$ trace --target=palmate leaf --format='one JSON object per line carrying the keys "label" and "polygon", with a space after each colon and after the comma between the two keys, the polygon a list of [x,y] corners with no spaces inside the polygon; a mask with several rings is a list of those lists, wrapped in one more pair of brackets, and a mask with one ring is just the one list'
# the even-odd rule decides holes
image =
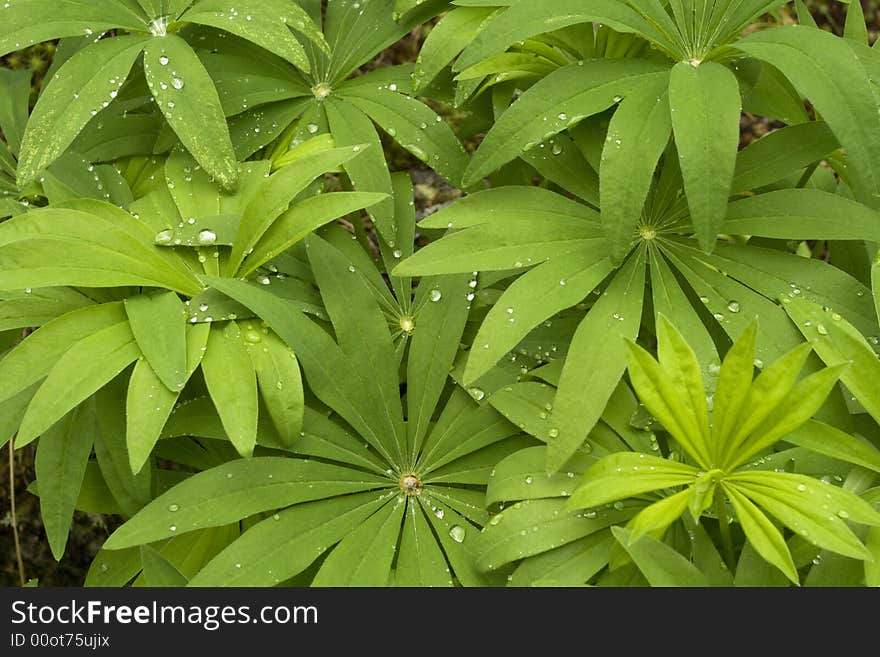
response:
{"label": "palmate leaf", "polygon": [[34,395],[22,420],[16,443],[20,446],[28,444],[71,410],[115,377],[133,362],[140,354],[128,323],[124,322],[104,328],[77,342],[54,364],[43,383]]}
{"label": "palmate leaf", "polygon": [[91,450],[95,425],[95,410],[93,401],[88,400],[43,435],[39,442],[35,460],[37,477],[40,482],[40,512],[53,555],[58,561],[63,556],[71,523],[71,519],[82,484]]}
{"label": "palmate leaf", "polygon": [[256,374],[246,344],[246,339],[235,321],[230,321],[221,330],[212,330],[208,338],[207,349],[201,363],[207,386],[230,440],[243,457],[251,456],[256,442],[258,411],[258,394]]}
{"label": "palmate leaf", "polygon": [[675,139],[692,221],[697,238],[702,249],[708,252],[712,250],[724,215],[733,177],[739,140],[739,121],[741,106],[737,81],[730,71],[716,62],[706,62],[695,67],[689,63],[680,62],[673,67],[669,80],[669,102]]}
{"label": "palmate leaf", "polygon": [[186,339],[185,308],[177,295],[171,291],[150,295],[146,293],[125,299],[125,307],[131,329],[141,351],[152,369],[169,390],[180,390],[185,384],[184,374],[186,367]]}
{"label": "palmate leaf", "polygon": [[[147,361],[142,357],[136,364],[129,379],[128,393],[126,403],[126,426],[125,433],[130,466],[133,473],[138,473],[149,457],[179,397],[180,390],[169,388],[164,384]],[[186,357],[185,380],[189,379],[199,365],[206,350],[208,338],[212,325],[205,323],[186,327]]]}
{"label": "palmate leaf", "polygon": [[642,536],[632,542],[629,531],[620,527],[613,527],[611,531],[615,537],[632,558],[652,587],[705,587],[709,585],[703,573],[699,570],[681,554],[668,545],[649,536]]}
{"label": "palmate leaf", "polygon": [[611,244],[613,258],[619,264],[629,251],[646,199],[657,163],[667,146],[672,130],[666,81],[661,79],[653,85],[647,85],[624,99],[610,122],[600,169],[600,196],[602,204],[602,221]]}
{"label": "palmate leaf", "polygon": [[59,359],[75,344],[97,332],[125,321],[125,315],[122,303],[116,302],[107,304],[93,305],[67,313],[51,321],[34,332],[7,354],[0,363],[0,400],[5,402],[46,377]]}
{"label": "palmate leaf", "polygon": [[[247,507],[237,518],[278,510],[277,514],[251,527],[190,580],[190,585],[272,585],[296,576],[327,551],[329,556],[307,576],[315,585],[417,583],[477,585],[487,581],[473,565],[473,540],[486,517],[481,508],[482,491],[494,463],[511,451],[532,443],[488,405],[480,406],[460,388],[445,394],[448,373],[456,355],[469,308],[466,277],[422,281],[414,302],[430,304],[426,310],[416,310],[408,367],[399,369],[386,319],[378,304],[384,296],[370,288],[375,272],[360,274],[349,262],[370,268],[369,260],[349,256],[351,240],[338,250],[331,241],[310,237],[307,250],[336,338],[276,297],[270,288],[219,278],[207,280],[255,310],[295,350],[314,393],[338,412],[330,420],[307,408],[304,432],[289,445],[290,457],[255,457],[235,465],[242,468],[256,467],[270,459],[261,476],[275,481],[276,464],[305,463],[298,455],[319,457],[321,467],[334,469],[362,485],[359,489],[321,491],[315,479],[300,488],[315,495],[304,500],[282,500],[276,494],[255,495],[250,480],[237,493],[267,505],[258,510]],[[127,525],[137,527],[141,517],[152,517],[144,532],[107,545],[118,550],[193,529],[181,514],[191,507],[187,487],[205,478],[204,492],[213,491],[231,463],[186,480],[147,507]],[[167,423],[166,435],[190,434],[221,438],[227,433],[212,408],[200,402],[183,404]],[[404,371],[412,377],[408,399],[412,430],[404,427],[398,376]],[[277,449],[283,445],[269,422],[257,429],[258,441]],[[204,501],[225,514],[240,505],[216,500],[213,494]],[[206,514],[198,503],[189,516],[202,527]],[[217,524],[236,520],[223,514]],[[352,572],[352,558],[362,565]],[[288,548],[299,556],[290,560]]]}
{"label": "palmate leaf", "polygon": [[[625,346],[623,338],[635,339],[641,322],[645,277],[645,250],[637,250],[618,272],[576,331],[560,379],[552,417],[555,424],[551,437],[547,466],[548,471],[557,470],[573,454],[600,417],[625,368]],[[581,383],[587,375],[592,384],[587,396]]]}
{"label": "palmate leaf", "polygon": [[811,340],[814,351],[828,366],[837,366],[846,362],[850,365],[841,375],[841,380],[867,411],[877,422],[880,417],[880,397],[876,383],[876,378],[880,373],[880,366],[873,348],[863,335],[837,312],[802,299],[787,299],[783,306],[792,321],[807,339]]}
{"label": "palmate leaf", "polygon": [[616,60],[593,60],[569,65],[559,69],[536,84],[520,97],[498,120],[483,141],[465,173],[463,184],[469,186],[531,148],[581,121],[610,107],[621,97],[625,97],[644,85],[668,76],[667,66],[652,61],[633,59]]}
{"label": "palmate leaf", "polygon": [[0,259],[4,266],[0,284],[7,289],[30,286],[75,285],[97,287],[136,285],[161,287],[194,296],[202,287],[198,280],[176,255],[152,246],[153,235],[146,225],[132,219],[130,215],[106,203],[81,201],[71,205],[81,209],[48,208],[28,213],[3,223],[0,229]]}
{"label": "palmate leaf", "polygon": [[143,18],[119,2],[105,2],[97,3],[92,0],[19,0],[1,8],[3,21],[0,33],[0,54],[4,55],[40,42],[63,37],[87,36],[96,35],[115,28],[122,28],[138,31],[144,29]]}
{"label": "palmate leaf", "polygon": [[866,70],[854,55],[847,42],[821,30],[796,25],[754,33],[737,42],[736,47],[752,56],[766,61],[779,68],[801,93],[817,108],[847,153],[847,175],[857,199],[872,207],[877,207],[880,188],[880,118],[875,110],[876,104]]}
{"label": "palmate leaf", "polygon": [[149,39],[138,34],[100,41],[78,52],[60,68],[50,81],[35,108],[23,136],[17,176],[20,188],[35,180],[40,171],[61,155],[88,122],[114,99],[133,65],[147,44]]}
{"label": "palmate leaf", "polygon": [[226,187],[231,187],[236,183],[238,173],[231,141],[215,86],[193,49],[179,36],[171,34],[159,39],[152,39],[144,48],[144,70],[148,86],[165,118],[186,148],[206,170]]}

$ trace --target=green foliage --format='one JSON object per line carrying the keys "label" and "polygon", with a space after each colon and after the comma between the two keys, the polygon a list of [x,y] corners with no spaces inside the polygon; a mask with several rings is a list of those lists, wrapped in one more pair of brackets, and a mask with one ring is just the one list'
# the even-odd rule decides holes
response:
{"label": "green foliage", "polygon": [[[49,70],[0,70],[0,443],[36,444],[36,481],[31,484],[54,558],[63,559],[74,509],[123,518],[92,563],[87,586],[637,586],[876,585],[880,579],[880,395],[880,260],[880,62],[858,3],[850,3],[841,36],[818,28],[803,4],[771,0],[456,0],[11,0],[0,9],[0,55],[57,39]],[[463,197],[442,207],[423,207],[427,168]],[[753,141],[742,128],[743,116],[773,128]],[[419,172],[399,171],[389,149],[408,153]],[[421,52],[399,61],[401,39]]]}

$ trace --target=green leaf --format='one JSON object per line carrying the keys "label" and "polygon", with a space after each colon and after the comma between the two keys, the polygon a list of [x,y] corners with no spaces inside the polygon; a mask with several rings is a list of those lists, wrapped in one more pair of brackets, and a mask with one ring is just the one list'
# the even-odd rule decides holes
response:
{"label": "green leaf", "polygon": [[464,376],[465,385],[471,385],[525,338],[532,329],[560,312],[577,304],[590,294],[614,269],[607,256],[607,245],[604,240],[594,240],[577,250],[551,259],[526,273],[509,286],[489,311],[473,341],[475,347],[471,350]]}
{"label": "green leaf", "polygon": [[653,181],[655,168],[668,143],[672,130],[666,80],[660,79],[637,90],[620,103],[610,122],[600,167],[600,192],[603,225],[612,247],[612,257],[618,265],[629,252],[639,224],[647,195]]}
{"label": "green leaf", "polygon": [[258,395],[256,373],[239,326],[235,321],[230,321],[225,327],[212,329],[208,338],[206,351],[201,363],[206,385],[230,440],[241,456],[248,457],[252,455],[256,440],[258,413]]}
{"label": "green leaf", "polygon": [[[615,276],[576,331],[562,373],[552,415],[556,431],[549,444],[547,470],[556,471],[577,449],[583,440],[599,419],[608,400],[614,391],[626,367],[624,338],[635,339],[641,323],[645,276],[644,250],[639,250],[625,264]],[[591,383],[590,396],[584,396],[583,382],[588,377]]]}
{"label": "green leaf", "polygon": [[0,96],[0,125],[12,155],[18,154],[28,118],[28,107],[33,72],[29,69],[13,70],[4,67],[0,72],[0,88],[3,92]]}
{"label": "green leaf", "polygon": [[598,59],[562,67],[530,88],[497,121],[479,147],[464,176],[463,183],[467,188],[529,149],[583,120],[612,106],[618,97],[625,97],[655,79],[666,77],[665,65],[638,59]]}
{"label": "green leaf", "polygon": [[[135,365],[130,378],[126,403],[126,428],[125,433],[131,471],[135,474],[139,472],[149,457],[179,397],[179,391],[170,389],[163,384],[147,361],[141,357]],[[211,327],[207,322],[186,327],[186,363],[185,376],[187,381],[200,363],[206,346]]]}
{"label": "green leaf", "polygon": [[695,467],[646,454],[627,452],[620,452],[603,458],[586,472],[580,485],[565,504],[569,508],[587,508],[594,507],[665,488],[693,484],[699,471]]}
{"label": "green leaf", "polygon": [[65,314],[49,322],[38,329],[15,347],[0,362],[0,400],[6,401],[43,379],[51,370],[59,359],[74,345],[96,332],[125,321],[125,315],[122,303],[113,302],[108,304],[91,305]]}
{"label": "green leaf", "polygon": [[400,547],[395,574],[395,585],[406,587],[439,587],[452,586],[452,581],[446,559],[419,504],[409,503],[407,507],[405,520],[400,539]]}
{"label": "green leaf", "polygon": [[849,362],[849,368],[841,374],[841,381],[876,421],[880,422],[880,389],[876,384],[880,375],[880,364],[871,345],[857,330],[837,313],[805,300],[795,299],[782,304],[784,309],[805,338],[812,341],[813,350],[829,367]]}
{"label": "green leaf", "polygon": [[134,475],[130,467],[125,432],[126,419],[125,414],[125,377],[118,377],[96,393],[97,425],[95,435],[95,452],[102,476],[113,497],[118,503],[124,515],[132,516],[151,500],[153,474],[150,467]]}
{"label": "green leaf", "polygon": [[796,240],[821,239],[880,241],[880,213],[862,204],[837,194],[833,194],[816,189],[789,189],[769,192],[730,203],[727,207],[727,215],[721,227],[721,231],[728,234],[761,236],[767,238]]}
{"label": "green leaf", "polygon": [[294,352],[274,333],[268,332],[264,334],[255,322],[245,322],[240,325],[243,331],[245,345],[250,356],[259,386],[260,395],[284,445],[292,447],[302,431],[304,409],[303,388],[299,365]]}
{"label": "green leaf", "polygon": [[254,248],[278,217],[290,207],[292,201],[316,178],[346,163],[361,152],[361,148],[348,147],[321,151],[302,159],[294,166],[284,167],[271,176],[245,208],[233,249],[225,272],[230,276],[235,274],[250,249]]}
{"label": "green leaf", "polygon": [[141,351],[152,369],[167,388],[173,391],[182,389],[185,383],[184,374],[186,370],[186,330],[184,305],[175,292],[161,292],[153,294],[140,294],[125,299],[125,307],[131,329]]}
{"label": "green leaf", "polygon": [[468,162],[467,154],[448,124],[428,106],[415,99],[392,90],[390,86],[386,88],[363,90],[343,87],[339,89],[340,96],[364,112],[404,148],[453,183],[458,183]]}
{"label": "green leaf", "polygon": [[384,159],[384,151],[378,134],[371,120],[361,111],[350,103],[342,102],[331,97],[327,99],[324,106],[333,140],[341,148],[369,144],[368,148],[362,148],[361,154],[345,163],[345,171],[357,191],[383,193],[388,194],[388,198],[370,207],[368,211],[379,232],[387,241],[393,239],[395,232],[394,201],[391,177]]}
{"label": "green leaf", "polygon": [[880,472],[880,452],[868,442],[859,439],[832,426],[816,420],[810,420],[784,438],[786,442],[805,448],[817,453],[867,468],[876,472]]}
{"label": "green leaf", "polygon": [[742,192],[762,187],[778,181],[820,160],[838,148],[839,144],[828,124],[822,121],[811,121],[776,130],[753,142],[738,153],[732,186],[732,192]]}
{"label": "green leaf", "polygon": [[258,45],[290,62],[302,70],[308,72],[310,65],[304,48],[291,32],[288,26],[296,26],[315,38],[315,42],[326,47],[322,36],[304,10],[294,3],[278,0],[201,0],[182,16],[179,20],[215,27],[233,34]]}
{"label": "green leaf", "polygon": [[234,187],[238,178],[238,168],[225,118],[215,86],[193,49],[180,36],[169,34],[163,38],[150,40],[144,48],[144,69],[148,86],[164,116],[185,147],[204,168],[207,172],[218,179],[224,187]]}
{"label": "green leaf", "polygon": [[30,442],[51,426],[67,413],[119,374],[139,356],[139,351],[127,322],[122,322],[97,331],[73,345],[54,365],[43,383],[34,395],[22,421],[16,444],[22,446]]}
{"label": "green leaf", "polygon": [[736,79],[728,69],[715,62],[705,62],[696,67],[686,62],[680,62],[673,67],[669,84],[669,100],[672,116],[672,124],[691,218],[697,238],[703,251],[712,252],[724,215],[733,177],[739,140],[739,122],[741,111],[741,100]]}
{"label": "green leaf", "polygon": [[459,7],[448,13],[441,18],[426,37],[415,65],[414,80],[417,92],[430,84],[476,36],[487,19],[494,11],[494,7]]}
{"label": "green leaf", "polygon": [[[351,271],[351,267],[341,253],[319,237],[311,236],[307,242],[310,261],[328,313],[333,323],[339,345],[349,362],[349,372],[369,386],[368,394],[372,399],[372,427],[380,439],[386,454],[401,457],[405,452],[405,437],[400,399],[397,368],[392,365],[395,361],[388,324],[362,277]],[[311,357],[322,357],[316,353]]]}
{"label": "green leaf", "polygon": [[740,335],[726,355],[720,369],[714,400],[712,422],[712,442],[715,447],[713,456],[717,460],[729,447],[729,440],[733,436],[737,423],[741,421],[741,414],[746,404],[754,373],[754,364],[758,325],[756,320]]}
{"label": "green leaf", "polygon": [[92,0],[29,0],[21,2],[9,1],[9,7],[3,7],[3,26],[0,32],[0,54],[4,55],[37,43],[64,37],[92,36],[120,27],[135,31],[144,31],[143,18],[120,3],[96,3]]}
{"label": "green leaf", "polygon": [[172,289],[193,297],[202,289],[202,284],[171,249],[161,249],[152,245],[154,235],[150,229],[120,209],[100,201],[83,199],[66,203],[72,208],[47,208],[26,213],[0,224],[0,253],[5,267],[0,273],[0,288],[7,289],[69,285],[92,287],[113,287],[137,285]]}
{"label": "green leaf", "polygon": [[284,252],[303,239],[316,229],[336,219],[378,203],[385,199],[385,194],[358,192],[332,192],[310,197],[296,204],[278,218],[265,232],[243,264],[241,274],[250,274],[260,266]]}
{"label": "green leaf", "polygon": [[876,111],[876,103],[867,72],[846,41],[824,31],[796,25],[757,32],[737,41],[736,47],[777,67],[813,105],[827,123],[847,153],[847,176],[857,199],[873,207],[877,207],[880,190],[880,116]]}
{"label": "green leaf", "polygon": [[89,121],[116,97],[117,91],[127,77],[132,66],[149,40],[141,35],[130,35],[100,41],[78,52],[65,63],[47,85],[28,122],[22,141],[18,172],[18,183],[21,188],[36,179],[40,171],[59,157]]}
{"label": "green leaf", "polygon": [[566,512],[563,506],[563,499],[550,499],[524,500],[494,516],[489,522],[485,531],[479,535],[477,549],[477,566],[484,571],[491,571],[517,560],[539,554],[599,532],[616,523],[625,522],[634,514],[634,507],[604,509],[595,513],[582,513]]}
{"label": "green leaf", "polygon": [[668,545],[648,536],[642,536],[633,542],[629,530],[619,527],[612,527],[611,531],[619,543],[624,548],[653,587],[708,587],[708,583],[704,575],[690,562],[678,552]]}
{"label": "green leaf", "polygon": [[115,531],[105,544],[106,549],[116,550],[147,543],[208,527],[219,527],[257,514],[295,504],[374,489],[388,484],[388,479],[354,469],[308,460],[274,457],[258,457],[245,460],[236,460],[191,476],[158,497]]}
{"label": "green leaf", "polygon": [[300,573],[335,543],[347,535],[388,502],[390,497],[397,497],[394,493],[377,496],[375,491],[302,504],[286,510],[254,526],[220,553],[190,580],[190,586],[198,587],[213,586],[271,586]]}
{"label": "green leaf", "polygon": [[342,540],[323,563],[311,585],[318,587],[370,586],[379,588],[388,584],[406,504],[399,500],[392,504],[388,504],[370,517]]}
{"label": "green leaf", "polygon": [[[415,325],[412,334],[407,362],[407,439],[412,456],[416,454],[430,429],[435,410],[448,381],[449,373],[458,354],[470,307],[468,296],[471,289],[463,276],[451,276],[438,279],[424,278],[419,286],[425,286],[421,295],[427,295],[427,303],[422,303],[421,308],[414,319]],[[435,289],[440,296],[436,302],[431,295]]]}
{"label": "green leaf", "polygon": [[795,584],[799,584],[799,578],[790,552],[780,531],[746,496],[739,492],[737,486],[721,483],[731,503],[742,528],[749,542],[758,554],[781,571]]}
{"label": "green leaf", "polygon": [[40,512],[52,552],[56,560],[60,561],[64,553],[73,514],[92,448],[92,439],[95,423],[95,410],[93,402],[89,401],[79,406],[42,436],[38,444],[35,461],[37,478],[40,483]]}
{"label": "green leaf", "polygon": [[147,587],[182,587],[187,585],[187,578],[156,550],[149,546],[140,546],[140,556],[143,567],[143,575]]}

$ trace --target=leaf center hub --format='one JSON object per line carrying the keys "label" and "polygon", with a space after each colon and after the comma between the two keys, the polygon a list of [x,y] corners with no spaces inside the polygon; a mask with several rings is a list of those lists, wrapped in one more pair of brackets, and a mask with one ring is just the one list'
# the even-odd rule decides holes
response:
{"label": "leaf center hub", "polygon": [[313,86],[311,90],[314,96],[317,100],[322,101],[332,94],[332,88],[329,84],[325,82],[321,82]]}
{"label": "leaf center hub", "polygon": [[401,491],[408,496],[415,496],[420,495],[422,488],[422,483],[419,477],[413,473],[402,474],[399,480],[399,486]]}

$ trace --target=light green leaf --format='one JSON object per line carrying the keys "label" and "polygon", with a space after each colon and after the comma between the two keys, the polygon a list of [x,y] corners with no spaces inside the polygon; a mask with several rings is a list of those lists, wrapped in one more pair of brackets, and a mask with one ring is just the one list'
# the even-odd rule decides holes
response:
{"label": "light green leaf", "polygon": [[38,329],[15,347],[0,362],[0,400],[6,401],[30,387],[42,379],[49,373],[56,363],[73,345],[99,331],[125,321],[124,309],[121,301],[103,304],[91,305],[65,314],[51,321]]}
{"label": "light green leaf", "polygon": [[230,321],[224,328],[212,328],[207,343],[207,350],[202,359],[202,369],[209,392],[231,442],[243,457],[251,457],[256,440],[258,413],[258,395],[256,374],[241,331],[236,321]]}
{"label": "light green leaf", "polygon": [[250,274],[263,264],[282,253],[307,236],[316,229],[334,220],[381,202],[386,198],[384,194],[357,192],[332,192],[310,197],[296,204],[280,216],[267,229],[242,266],[242,274]]}
{"label": "light green leaf", "polygon": [[78,407],[44,434],[39,441],[36,454],[36,473],[40,486],[40,512],[53,555],[59,562],[64,554],[73,513],[83,480],[92,447],[92,439],[95,426],[95,410],[93,402],[89,401]]}
{"label": "light green leaf", "polygon": [[131,330],[141,351],[152,369],[167,388],[173,391],[182,389],[185,383],[184,374],[186,370],[186,336],[185,307],[175,292],[160,292],[153,294],[139,294],[125,299],[125,307]]}
{"label": "light green leaf", "polygon": [[589,469],[584,475],[581,483],[566,503],[567,508],[587,508],[594,507],[665,488],[693,484],[699,471],[695,467],[646,454],[627,452],[620,452],[603,458]]}
{"label": "light green leaf", "polygon": [[611,527],[613,535],[630,556],[651,585],[655,587],[708,587],[708,583],[704,575],[689,561],[685,557],[668,545],[648,536],[642,536],[633,542],[629,530],[619,527]]}
{"label": "light green leaf", "polygon": [[298,161],[295,166],[283,167],[269,178],[245,208],[233,249],[226,268],[226,273],[231,276],[238,272],[239,267],[249,251],[254,248],[273,223],[307,187],[315,178],[335,169],[358,156],[362,148],[348,147],[320,151]]}
{"label": "light green leaf", "polygon": [[146,37],[137,34],[99,41],[80,51],[64,64],[49,82],[35,107],[23,136],[18,171],[18,185],[22,187],[36,179],[40,171],[60,156],[90,119],[98,113],[115,98],[119,88],[127,77],[132,66],[148,42]]}
{"label": "light green leaf", "polygon": [[148,85],[161,111],[183,144],[208,173],[217,178],[225,188],[234,186],[238,178],[238,168],[225,118],[216,89],[209,75],[193,50],[182,38],[173,33],[162,38],[150,40],[144,48],[144,69]]}
{"label": "light green leaf", "polygon": [[744,495],[733,485],[721,483],[731,503],[748,541],[758,554],[781,571],[793,582],[799,585],[799,578],[791,554],[779,529]]}
{"label": "light green leaf", "polygon": [[877,385],[880,375],[880,363],[871,345],[853,326],[832,310],[827,310],[806,300],[796,299],[783,304],[784,309],[797,327],[812,344],[814,351],[829,367],[849,362],[849,368],[841,374],[841,381],[876,421],[880,422],[880,389]]}
{"label": "light green leaf", "polygon": [[669,100],[672,116],[672,122],[687,199],[695,232],[702,250],[712,252],[724,216],[733,178],[739,141],[739,122],[741,111],[741,100],[737,81],[731,72],[719,63],[709,61],[696,66],[681,61],[673,67],[669,85]]}
{"label": "light green leaf", "polygon": [[[141,357],[136,364],[130,377],[126,405],[126,427],[125,434],[130,466],[133,473],[139,472],[149,457],[179,397],[179,390],[172,391],[163,384],[147,361]],[[190,326],[186,328],[186,381],[191,376],[201,361],[211,328],[211,324],[204,323]]]}
{"label": "light green leaf", "polygon": [[67,413],[119,374],[140,355],[127,321],[97,331],[73,345],[54,365],[43,383],[34,395],[22,421],[16,444],[22,446],[30,442],[51,426]]}

